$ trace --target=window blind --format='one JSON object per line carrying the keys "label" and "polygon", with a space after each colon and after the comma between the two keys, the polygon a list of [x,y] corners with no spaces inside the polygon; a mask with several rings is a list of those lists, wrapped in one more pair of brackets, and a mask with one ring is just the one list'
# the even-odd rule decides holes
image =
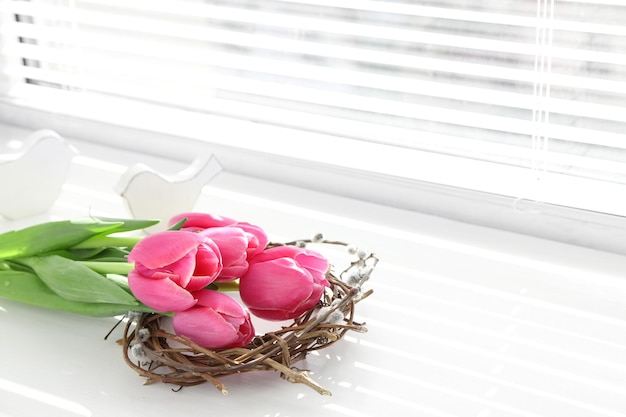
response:
{"label": "window blind", "polygon": [[0,0],[2,54],[6,96],[28,89],[61,89],[77,96],[117,98],[315,132],[399,147],[524,168],[539,179],[548,172],[626,185],[626,2],[618,0],[486,1],[446,0],[415,1],[333,0]]}

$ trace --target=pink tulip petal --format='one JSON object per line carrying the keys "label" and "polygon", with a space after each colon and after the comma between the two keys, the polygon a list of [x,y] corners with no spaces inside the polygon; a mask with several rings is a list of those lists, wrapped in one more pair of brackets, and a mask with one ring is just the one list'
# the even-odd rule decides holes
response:
{"label": "pink tulip petal", "polygon": [[294,259],[300,266],[305,268],[308,270],[312,270],[320,272],[324,274],[328,271],[329,267],[328,261],[320,254],[314,251],[306,250],[301,253],[296,255]]}
{"label": "pink tulip petal", "polygon": [[292,259],[286,258],[279,258],[271,261],[251,264],[245,276],[241,278],[239,288],[242,300],[252,309],[278,309],[292,311],[296,309],[302,302],[310,297],[313,283],[313,279],[308,271],[300,269]]}
{"label": "pink tulip petal", "polygon": [[182,258],[180,260],[173,263],[167,267],[178,279],[174,281],[181,287],[186,287],[189,283],[192,275],[196,267],[196,258],[197,248],[194,248]]}
{"label": "pink tulip petal", "polygon": [[226,226],[232,225],[236,223],[236,220],[227,217],[205,213],[191,212],[177,214],[169,220],[168,225],[171,226],[177,223],[181,220],[185,218],[187,219],[183,226],[185,228],[206,229],[206,228]]}
{"label": "pink tulip petal", "polygon": [[222,271],[219,275],[215,280],[215,282],[227,282],[236,280],[245,275],[248,269],[248,263],[244,260],[241,264],[228,266],[229,267],[224,267]]}
{"label": "pink tulip petal", "polygon": [[281,321],[293,319],[299,316],[316,305],[321,297],[322,292],[316,290],[311,293],[309,298],[304,300],[296,306],[290,309],[283,308],[281,309],[272,309],[265,306],[256,308],[249,306],[250,312],[256,316],[263,319],[273,321]]}
{"label": "pink tulip petal", "polygon": [[258,254],[265,249],[269,241],[269,240],[265,232],[258,226],[245,222],[239,222],[234,226],[241,228],[246,234],[248,241],[248,247],[247,251],[248,259]]}
{"label": "pink tulip petal", "polygon": [[210,239],[205,238],[204,243],[198,246],[198,250],[196,257],[195,269],[193,275],[198,276],[210,277],[211,279],[215,279],[219,274],[223,267],[221,254],[217,245]]}
{"label": "pink tulip petal", "polygon": [[215,278],[206,276],[192,276],[190,280],[185,289],[191,292],[197,291],[203,289],[216,280]]}
{"label": "pink tulip petal", "polygon": [[138,262],[150,269],[157,269],[171,264],[179,260],[196,247],[205,239],[195,233],[183,231],[163,231],[143,238],[131,251],[128,257],[129,262]]}
{"label": "pink tulip petal", "polygon": [[212,349],[231,347],[235,347],[239,339],[239,330],[229,323],[218,313],[209,307],[196,307],[192,309],[175,313],[172,321],[175,332],[180,335],[186,336],[196,344]]}
{"label": "pink tulip petal", "polygon": [[135,269],[142,277],[160,279],[167,277],[182,287],[186,287],[190,280],[192,274],[195,268],[195,260],[197,248],[194,248],[182,258],[170,265],[155,269],[151,269],[146,267],[140,263],[136,262],[135,265]]}
{"label": "pink tulip petal", "polygon": [[278,246],[265,250],[257,255],[253,258],[248,260],[251,263],[258,263],[273,260],[279,258],[294,258],[297,254],[301,253],[303,249],[292,246]]}
{"label": "pink tulip petal", "polygon": [[145,278],[150,278],[155,280],[164,279],[169,279],[178,284],[177,279],[178,281],[179,277],[169,272],[167,272],[156,270],[151,270],[147,269],[147,271],[152,272],[153,272],[152,275],[148,276],[136,268],[137,269],[137,273]]}
{"label": "pink tulip petal", "polygon": [[314,285],[312,289],[311,294],[308,299],[304,301],[294,309],[294,314],[299,315],[308,310],[314,307],[320,300],[324,290],[324,287],[320,285]]}
{"label": "pink tulip petal", "polygon": [[235,300],[226,294],[217,291],[207,290],[194,292],[194,296],[197,300],[198,306],[210,307],[219,312],[222,313],[233,316],[240,316],[246,314],[244,307]]}
{"label": "pink tulip petal", "polygon": [[235,227],[214,227],[198,233],[208,237],[216,243],[222,256],[223,265],[227,266],[237,262],[246,256],[246,252],[248,245],[248,241],[243,230]]}
{"label": "pink tulip petal", "polygon": [[175,313],[172,322],[176,333],[187,337],[199,345],[212,349],[243,346],[247,345],[254,336],[254,328],[250,319],[250,315],[238,302],[226,295],[215,291],[203,290],[194,294],[202,301],[192,308],[182,312]]}
{"label": "pink tulip petal", "polygon": [[144,277],[140,275],[133,270],[128,275],[128,283],[133,294],[143,303],[149,307],[159,312],[180,311],[188,309],[196,304],[196,299],[187,291],[168,278],[158,279]]}
{"label": "pink tulip petal", "polygon": [[310,272],[314,282],[324,287],[330,287],[330,283],[329,282],[326,278],[326,274],[318,271],[312,270],[308,271]]}
{"label": "pink tulip petal", "polygon": [[255,335],[255,330],[251,320],[250,319],[249,313],[247,313],[247,317],[244,323],[239,326],[239,330],[238,334],[239,338],[238,345],[240,346],[244,346],[251,342]]}
{"label": "pink tulip petal", "polygon": [[197,307],[208,307],[220,314],[224,320],[233,326],[237,330],[239,342],[238,346],[246,345],[254,335],[254,329],[250,320],[250,316],[247,310],[238,302],[226,294],[210,290],[194,292],[194,296],[198,301]]}

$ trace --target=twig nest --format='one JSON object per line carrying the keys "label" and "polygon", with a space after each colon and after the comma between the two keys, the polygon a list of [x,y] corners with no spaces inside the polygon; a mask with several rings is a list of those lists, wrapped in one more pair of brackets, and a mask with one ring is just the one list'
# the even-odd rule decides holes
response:
{"label": "twig nest", "polygon": [[329,272],[327,278],[330,284],[319,303],[296,318],[291,325],[255,337],[247,346],[212,350],[201,347],[188,339],[169,332],[162,327],[163,315],[150,313],[140,314],[127,322],[122,341],[125,362],[140,375],[146,379],[146,383],[162,382],[182,386],[190,386],[208,382],[213,383],[217,389],[226,395],[227,391],[218,378],[222,376],[244,372],[271,370],[279,371],[282,378],[290,382],[305,384],[321,394],[326,395],[332,394],[311,379],[307,372],[295,368],[293,364],[305,358],[309,352],[325,348],[340,340],[350,330],[361,332],[367,331],[364,324],[355,321],[355,305],[371,294],[372,290],[363,293],[360,287],[361,283],[352,280],[351,284],[342,281]]}

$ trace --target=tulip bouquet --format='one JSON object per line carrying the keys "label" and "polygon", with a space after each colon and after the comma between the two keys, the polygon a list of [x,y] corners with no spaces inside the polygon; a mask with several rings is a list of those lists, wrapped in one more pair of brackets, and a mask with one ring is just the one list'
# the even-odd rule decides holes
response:
{"label": "tulip bouquet", "polygon": [[[340,339],[348,330],[365,331],[365,326],[354,320],[354,305],[372,292],[362,290],[363,283],[368,279],[378,260],[375,256],[341,242],[324,240],[320,234],[311,239],[273,244],[259,226],[225,217],[202,213],[184,213],[170,219],[168,230],[143,237],[128,234],[154,225],[157,221],[102,218],[44,223],[24,229],[0,234],[0,297],[38,306],[94,316],[121,316],[126,325],[121,341],[125,362],[149,383],[162,382],[185,386],[211,381],[223,394],[227,392],[218,377],[247,371],[276,370],[288,381],[304,383],[322,394],[331,394],[292,364],[305,358],[308,352],[326,347]],[[328,259],[307,245],[322,243],[346,246],[356,259],[338,276],[333,273]],[[289,321],[278,330],[259,335],[255,332],[254,320]]]}

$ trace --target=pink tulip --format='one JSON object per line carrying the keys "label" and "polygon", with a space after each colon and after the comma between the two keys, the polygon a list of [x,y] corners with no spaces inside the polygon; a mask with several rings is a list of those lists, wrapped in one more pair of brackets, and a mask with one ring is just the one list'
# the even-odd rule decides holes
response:
{"label": "pink tulip", "polygon": [[128,282],[131,290],[138,299],[152,309],[163,312],[168,311],[180,311],[188,309],[197,302],[191,292],[203,288],[215,280],[222,269],[221,255],[218,247],[210,238],[188,231],[164,231],[144,238],[132,249],[128,257],[129,262],[134,262],[134,268],[128,275]]}
{"label": "pink tulip", "polygon": [[264,251],[252,258],[247,272],[240,280],[240,292],[242,300],[254,315],[269,320],[285,320],[297,317],[314,306],[318,303],[325,287],[330,285],[325,277],[329,267],[328,261],[320,254],[314,251],[290,246],[279,246]]}
{"label": "pink tulip", "polygon": [[245,233],[242,229],[235,227],[212,227],[199,232],[198,233],[211,239],[218,247],[222,256],[223,268],[216,281],[220,282],[227,281],[231,281],[239,278],[247,271],[248,267],[247,256],[248,240]]}
{"label": "pink tulip", "polygon": [[204,213],[198,213],[190,212],[177,215],[170,219],[169,225],[173,225],[183,219],[187,219],[183,225],[182,230],[198,232],[210,237],[218,246],[222,254],[224,269],[216,281],[231,281],[239,278],[247,271],[249,259],[264,250],[268,242],[267,234],[259,227],[245,222],[238,222],[231,218]]}
{"label": "pink tulip", "polygon": [[226,294],[210,290],[201,290],[193,294],[198,300],[196,305],[184,311],[174,313],[172,324],[176,333],[187,337],[195,343],[206,348],[213,349],[245,346],[251,341],[255,333],[249,314],[243,306]]}

